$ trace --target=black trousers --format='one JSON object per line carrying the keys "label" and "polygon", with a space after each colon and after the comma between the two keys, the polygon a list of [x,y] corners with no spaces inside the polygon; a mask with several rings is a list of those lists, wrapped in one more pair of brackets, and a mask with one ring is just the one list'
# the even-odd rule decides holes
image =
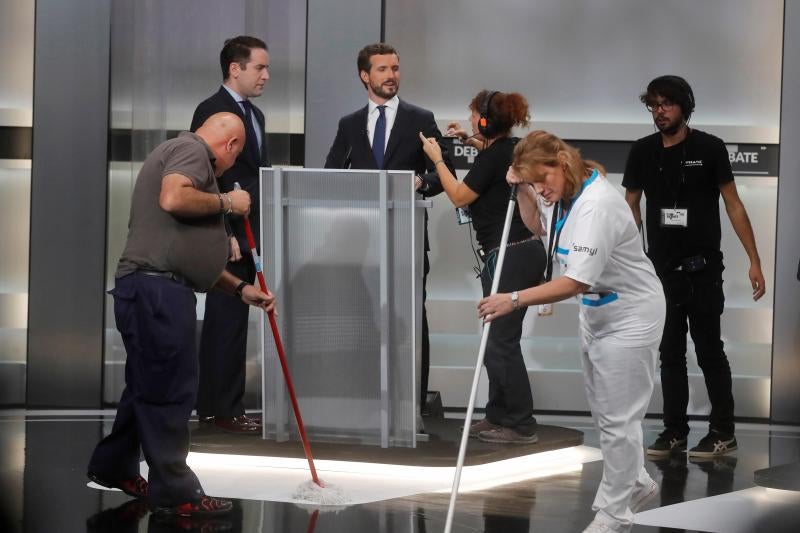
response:
{"label": "black trousers", "polygon": [[[523,319],[526,313],[525,307],[492,321],[484,361],[489,381],[489,397],[486,407],[486,416],[492,423],[512,428],[523,434],[530,435],[536,431],[536,421],[533,415],[533,401],[530,384],[520,346]],[[532,240],[524,243],[508,247],[497,292],[508,293],[537,285],[541,281],[546,263],[546,255],[541,240]],[[496,258],[490,256],[480,274],[484,297],[490,294]]]}
{"label": "black trousers", "polygon": [[711,405],[710,428],[730,435],[734,434],[734,404],[730,366],[723,348],[721,337],[720,318],[724,308],[721,267],[692,273],[674,271],[661,274],[667,305],[666,321],[660,349],[662,390],[664,403],[664,427],[682,437],[689,433],[687,412],[689,393],[686,359],[686,342],[687,328],[693,340],[698,362],[703,374]]}
{"label": "black trousers", "polygon": [[[212,290],[207,293],[206,297],[204,319],[202,328],[199,353],[200,369],[200,382],[198,394],[197,409],[198,416],[234,417],[245,413],[243,401],[246,379],[246,361],[249,308],[239,297]],[[241,261],[227,263],[226,269],[241,279],[252,283],[255,278],[255,265],[251,254],[243,252]]]}
{"label": "black trousers", "polygon": [[197,501],[203,493],[200,483],[186,463],[190,440],[188,422],[195,403],[198,380],[196,333],[195,296],[191,289],[169,279],[135,273],[116,280],[113,291],[115,318],[127,352],[125,371],[126,386],[120,399],[112,432],[99,443],[92,454],[88,469],[106,480],[113,482],[134,477],[139,473],[139,452],[140,446],[149,467],[149,500],[155,506],[172,506],[191,501]]}

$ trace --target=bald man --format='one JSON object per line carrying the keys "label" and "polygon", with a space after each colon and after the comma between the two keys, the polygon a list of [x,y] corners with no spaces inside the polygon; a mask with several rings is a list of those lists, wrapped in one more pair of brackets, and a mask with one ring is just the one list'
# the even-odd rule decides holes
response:
{"label": "bald man", "polygon": [[[198,363],[195,339],[195,291],[220,290],[238,296],[244,303],[270,310],[275,303],[271,294],[266,294],[224,270],[228,255],[228,241],[223,223],[224,213],[246,215],[250,207],[250,195],[243,190],[220,194],[216,178],[231,166],[243,147],[245,132],[241,119],[233,113],[220,113],[210,116],[195,133],[184,132],[156,147],[143,164],[133,191],[127,241],[116,271],[113,294],[116,324],[126,348],[126,386],[120,400],[112,432],[96,446],[88,467],[88,478],[104,487],[117,488],[134,497],[146,498],[154,513],[183,516],[202,516],[229,512],[231,501],[206,496],[198,480],[186,463],[189,445],[188,421],[196,399],[198,384]],[[150,467],[147,482],[139,475],[139,447]]]}

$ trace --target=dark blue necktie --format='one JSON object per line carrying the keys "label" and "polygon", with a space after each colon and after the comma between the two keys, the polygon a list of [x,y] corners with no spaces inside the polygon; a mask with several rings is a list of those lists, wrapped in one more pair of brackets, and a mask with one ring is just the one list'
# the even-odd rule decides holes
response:
{"label": "dark blue necktie", "polygon": [[384,161],[385,138],[386,128],[385,105],[378,106],[379,116],[376,122],[373,140],[372,148],[377,167],[378,169],[382,169]]}
{"label": "dark blue necktie", "polygon": [[243,100],[239,102],[244,107],[246,133],[247,139],[250,144],[251,148],[258,158],[260,158],[260,149],[258,139],[253,121],[252,104],[247,100]]}

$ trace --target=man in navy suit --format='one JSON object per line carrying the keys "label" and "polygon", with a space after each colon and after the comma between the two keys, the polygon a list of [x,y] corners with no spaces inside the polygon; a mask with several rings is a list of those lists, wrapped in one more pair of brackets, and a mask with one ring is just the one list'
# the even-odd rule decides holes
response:
{"label": "man in navy suit", "polygon": [[[259,242],[259,167],[270,165],[266,141],[264,115],[249,99],[261,96],[269,76],[269,55],[267,45],[260,39],[248,36],[239,36],[226,41],[220,55],[223,84],[217,92],[199,104],[194,113],[190,131],[195,131],[210,115],[224,111],[234,113],[242,119],[246,128],[246,144],[232,167],[218,179],[221,193],[232,191],[236,182],[251,195],[252,201],[249,217],[257,242]],[[209,292],[206,297],[204,318],[199,352],[200,374],[197,408],[201,423],[211,423],[223,430],[234,433],[261,434],[261,421],[245,415],[243,400],[245,389],[245,375],[248,317],[248,307],[237,298],[218,292]],[[255,277],[255,264],[245,236],[243,216],[226,216],[226,225],[229,230],[230,254],[226,269],[238,277],[252,283]]]}
{"label": "man in navy suit", "polygon": [[[435,171],[436,165],[425,156],[419,137],[420,131],[425,136],[440,138],[441,134],[437,126],[432,112],[400,100],[397,95],[400,81],[399,55],[393,46],[383,43],[375,43],[366,46],[358,53],[357,62],[359,76],[368,93],[368,105],[344,117],[339,121],[337,133],[326,160],[325,168],[385,169],[414,171],[416,189],[425,197],[435,196],[443,191],[438,175]],[[429,367],[429,341],[427,317],[423,302],[422,329],[421,408],[425,407]],[[423,301],[425,297],[425,285],[429,268],[428,255],[427,212],[425,218]],[[442,158],[449,169],[455,174],[454,168],[445,150]]]}

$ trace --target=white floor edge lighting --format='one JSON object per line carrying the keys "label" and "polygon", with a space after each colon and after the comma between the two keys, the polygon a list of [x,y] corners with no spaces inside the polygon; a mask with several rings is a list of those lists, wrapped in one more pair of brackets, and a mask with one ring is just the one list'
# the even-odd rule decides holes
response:
{"label": "white floor edge lighting", "polygon": [[[310,478],[306,460],[256,456],[197,453],[190,453],[187,462],[197,474],[206,492],[214,496],[282,502],[307,503],[293,497],[296,487]],[[427,467],[359,462],[316,460],[315,464],[322,481],[336,486],[345,493],[349,504],[360,504],[426,493],[442,493],[449,492],[455,467],[455,457],[452,467]],[[484,490],[502,485],[581,470],[584,463],[602,459],[599,449],[584,446],[538,453],[484,464],[464,467],[460,492]],[[146,463],[141,464],[142,474],[146,476]]]}

